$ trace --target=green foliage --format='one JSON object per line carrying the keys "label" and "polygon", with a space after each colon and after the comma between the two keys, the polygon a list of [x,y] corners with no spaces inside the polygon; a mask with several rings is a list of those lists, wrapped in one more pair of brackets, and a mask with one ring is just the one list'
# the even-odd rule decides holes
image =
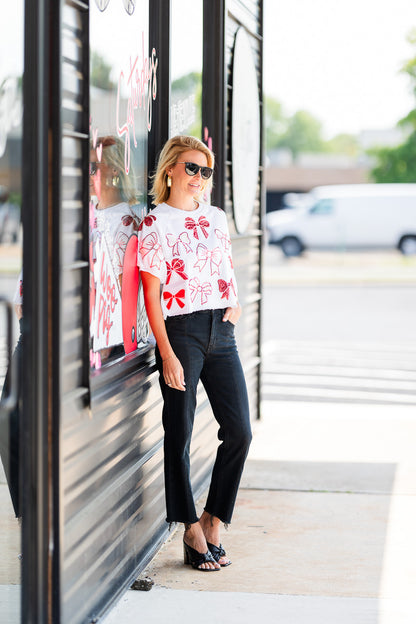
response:
{"label": "green foliage", "polygon": [[319,153],[326,152],[356,156],[358,152],[358,142],[354,136],[347,134],[341,134],[328,141],[324,140],[322,136],[322,123],[310,113],[304,110],[299,110],[292,116],[287,116],[281,103],[273,98],[266,96],[264,121],[267,152],[276,149],[286,148],[291,152],[293,160],[296,160],[301,153]]}
{"label": "green foliage", "polygon": [[322,126],[319,120],[318,120],[305,110],[298,111],[289,119],[287,129],[280,140],[280,146],[290,149],[293,158],[295,161],[302,152],[320,152],[324,151],[324,143],[322,137]]}
{"label": "green foliage", "polygon": [[[402,119],[396,124],[400,127],[409,129],[410,133],[407,139],[399,146],[390,148],[381,148],[370,150],[369,154],[376,158],[377,163],[371,172],[371,176],[376,182],[385,183],[416,183],[416,108],[414,108]],[[404,64],[401,71],[409,76],[411,85],[411,89],[416,99],[416,55]],[[416,28],[414,28],[407,37],[409,43],[416,47]]]}
{"label": "green foliage", "polygon": [[172,91],[190,93],[194,92],[201,83],[202,77],[201,72],[191,72],[173,81],[172,82]]}
{"label": "green foliage", "polygon": [[91,85],[100,88],[104,90],[110,90],[114,89],[115,85],[111,80],[110,76],[112,68],[104,59],[98,52],[92,51],[91,58],[90,79]]}
{"label": "green foliage", "polygon": [[379,148],[374,150],[370,150],[370,155],[374,155],[379,163],[371,171],[372,178],[377,182],[382,183],[416,183],[416,130],[411,133],[406,141],[397,147],[391,148]]}
{"label": "green foliage", "polygon": [[349,156],[353,158],[357,157],[359,153],[359,144],[357,138],[354,136],[346,133],[342,133],[337,135],[331,139],[325,142],[325,150],[329,153],[337,154],[341,154]]}
{"label": "green foliage", "polygon": [[282,106],[280,102],[270,97],[266,96],[264,100],[264,105],[265,109],[264,120],[266,143],[266,151],[269,151],[273,149],[277,149],[280,145],[280,140],[282,136],[286,131],[288,123],[286,116],[284,115]]}

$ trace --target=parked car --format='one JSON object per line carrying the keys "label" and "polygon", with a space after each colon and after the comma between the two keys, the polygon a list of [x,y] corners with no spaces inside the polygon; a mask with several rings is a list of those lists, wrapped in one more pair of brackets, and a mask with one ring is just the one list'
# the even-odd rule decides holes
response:
{"label": "parked car", "polygon": [[269,243],[278,244],[286,256],[297,256],[307,249],[330,249],[334,250],[398,248],[404,255],[416,254],[416,184],[359,184],[357,185],[337,185],[316,187],[304,198],[301,206],[281,210],[267,214],[265,222]]}

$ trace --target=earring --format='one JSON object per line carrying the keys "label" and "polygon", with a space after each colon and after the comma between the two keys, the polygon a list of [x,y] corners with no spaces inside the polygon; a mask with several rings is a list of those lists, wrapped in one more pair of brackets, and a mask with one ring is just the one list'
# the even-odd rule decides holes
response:
{"label": "earring", "polygon": [[120,177],[118,175],[114,175],[112,179],[112,185],[115,187],[119,187],[120,185]]}
{"label": "earring", "polygon": [[172,185],[172,181],[171,176],[168,175],[167,180],[167,186],[169,189]]}

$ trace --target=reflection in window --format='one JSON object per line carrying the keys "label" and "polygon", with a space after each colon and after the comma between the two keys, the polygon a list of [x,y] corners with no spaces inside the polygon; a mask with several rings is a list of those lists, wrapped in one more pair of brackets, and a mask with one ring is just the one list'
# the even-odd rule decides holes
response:
{"label": "reflection in window", "polygon": [[[3,301],[0,308],[0,480],[0,523],[2,539],[0,574],[0,617],[11,624],[20,622],[21,584],[21,540],[22,500],[24,493],[22,486],[20,440],[22,409],[21,385],[19,379],[23,365],[21,336],[19,327],[22,316],[23,288],[21,271],[22,261],[22,236],[21,219],[22,197],[22,138],[23,104],[22,93],[24,22],[24,0],[17,0],[3,7],[0,25],[0,296]],[[7,354],[8,327],[5,300],[12,309],[12,324],[11,345],[14,350],[11,363]],[[17,382],[17,401],[11,401],[13,377]]]}
{"label": "reflection in window", "polygon": [[202,138],[202,73],[203,35],[202,0],[197,0],[192,3],[192,46],[189,45],[189,22],[183,18],[189,11],[189,3],[184,0],[172,0],[171,7],[172,14],[171,29],[171,73],[172,79],[171,90],[170,135],[187,134]]}
{"label": "reflection in window", "polygon": [[137,262],[137,233],[140,222],[147,211],[147,152],[148,134],[152,124],[152,103],[157,95],[157,57],[155,49],[149,55],[148,32],[148,2],[144,0],[133,2],[111,0],[90,4],[91,80],[90,97],[90,310],[91,366],[98,368],[105,362],[147,345],[149,332],[140,289]]}

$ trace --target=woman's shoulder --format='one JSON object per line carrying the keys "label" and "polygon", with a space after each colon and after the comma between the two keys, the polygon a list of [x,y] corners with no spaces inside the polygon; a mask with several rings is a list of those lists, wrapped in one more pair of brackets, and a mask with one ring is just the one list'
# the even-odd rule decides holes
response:
{"label": "woman's shoulder", "polygon": [[211,215],[215,218],[216,217],[220,218],[223,217],[227,218],[226,217],[224,210],[217,206],[200,202],[199,203],[199,210]]}

